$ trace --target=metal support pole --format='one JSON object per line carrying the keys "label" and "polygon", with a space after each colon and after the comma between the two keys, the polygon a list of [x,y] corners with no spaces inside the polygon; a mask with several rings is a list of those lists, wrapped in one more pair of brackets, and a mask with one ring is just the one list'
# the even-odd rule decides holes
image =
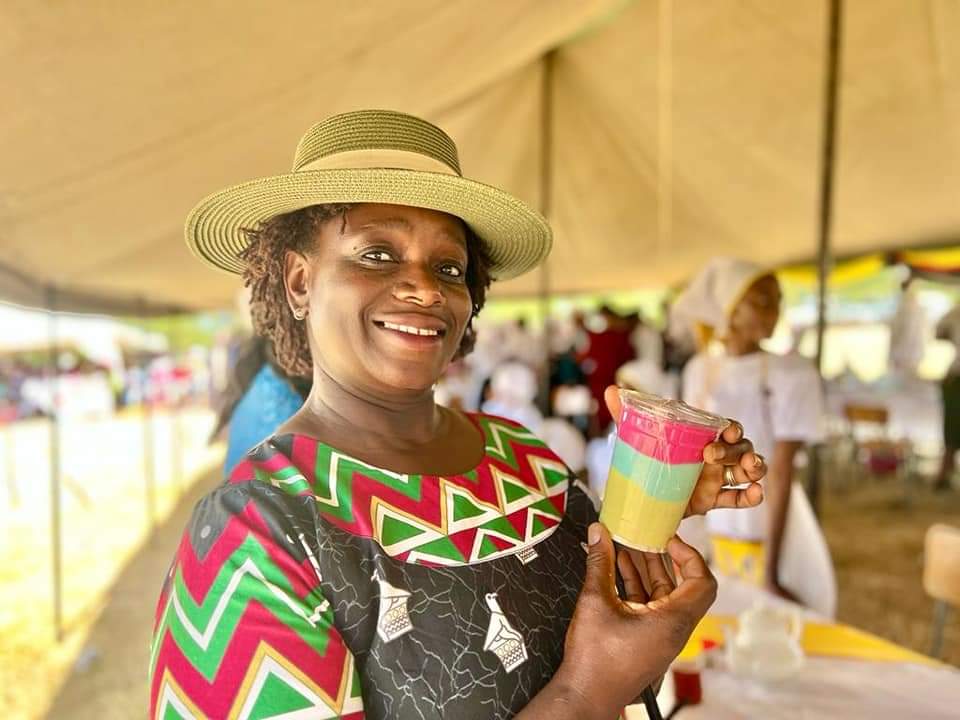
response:
{"label": "metal support pole", "polygon": [[61,474],[59,408],[59,360],[56,289],[51,286],[46,289],[46,302],[49,320],[48,328],[50,345],[48,364],[51,404],[51,416],[49,442],[50,448],[50,497],[51,519],[52,574],[53,616],[54,633],[57,643],[61,642],[64,636],[62,594],[62,529],[61,506]]}
{"label": "metal support pole", "polygon": [[[821,178],[819,199],[818,254],[818,306],[816,344],[816,365],[821,378],[821,391],[823,391],[823,355],[827,308],[828,276],[831,258],[831,241],[833,210],[833,184],[835,173],[835,141],[838,113],[838,85],[841,57],[841,46],[843,5],[842,0],[828,0],[827,53],[825,63],[824,109],[822,146]],[[809,486],[810,498],[815,512],[819,515],[820,505],[822,464],[819,452],[815,448],[811,456]]]}
{"label": "metal support pole", "polygon": [[[155,456],[154,449],[154,427],[151,403],[148,396],[149,388],[149,363],[138,369],[138,381],[141,410],[143,453],[143,463],[145,498],[145,502],[148,525],[152,533],[156,526],[156,518]],[[140,299],[141,317],[144,316],[145,302]]]}
{"label": "metal support pole", "polygon": [[939,599],[934,603],[934,615],[931,630],[932,636],[930,654],[934,659],[939,659],[942,652],[944,630],[948,614],[948,606],[946,601]]}
{"label": "metal support pole", "polygon": [[[542,215],[549,220],[551,214],[553,159],[553,103],[553,74],[556,50],[549,50],[543,58],[540,129],[541,150],[540,165],[540,210]],[[550,303],[551,282],[548,257],[541,265],[539,295],[540,307],[543,329],[543,353],[544,357],[541,384],[541,399],[544,413],[550,416],[550,364],[551,360]]]}

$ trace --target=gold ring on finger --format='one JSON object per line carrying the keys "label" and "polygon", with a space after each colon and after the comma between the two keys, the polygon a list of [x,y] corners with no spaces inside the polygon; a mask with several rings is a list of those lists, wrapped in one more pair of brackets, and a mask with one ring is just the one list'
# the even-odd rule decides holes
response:
{"label": "gold ring on finger", "polygon": [[729,487],[736,486],[738,482],[735,476],[734,469],[732,466],[726,466],[723,471],[724,485],[725,487]]}

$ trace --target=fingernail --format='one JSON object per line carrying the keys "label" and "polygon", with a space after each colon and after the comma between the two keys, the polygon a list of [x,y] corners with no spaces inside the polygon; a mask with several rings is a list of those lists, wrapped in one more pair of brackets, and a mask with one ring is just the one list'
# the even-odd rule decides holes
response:
{"label": "fingernail", "polygon": [[592,546],[596,544],[600,541],[601,537],[601,527],[599,523],[592,523],[588,529],[588,544]]}
{"label": "fingernail", "polygon": [[755,468],[759,468],[764,462],[764,460],[763,456],[759,454],[755,454],[754,465]]}
{"label": "fingernail", "polygon": [[724,459],[726,456],[726,448],[722,445],[715,445],[713,449],[714,460],[716,461]]}

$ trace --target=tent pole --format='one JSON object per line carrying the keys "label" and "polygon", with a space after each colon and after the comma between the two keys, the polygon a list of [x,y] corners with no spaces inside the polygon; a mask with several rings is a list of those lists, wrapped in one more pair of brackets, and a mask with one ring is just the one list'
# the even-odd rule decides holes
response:
{"label": "tent pole", "polygon": [[58,322],[56,312],[57,302],[56,289],[49,285],[46,289],[46,304],[49,318],[48,329],[50,346],[48,364],[51,404],[51,416],[49,440],[50,464],[50,492],[52,563],[53,623],[56,642],[60,643],[64,637],[62,594],[62,554],[61,479],[59,390],[59,371]]}
{"label": "tent pole", "polygon": [[[173,466],[173,476],[178,499],[182,493],[183,479],[183,439],[181,430],[181,413],[183,401],[179,381],[176,385],[176,390],[171,429],[172,438]],[[171,337],[174,348],[173,354],[174,358],[174,370],[175,376],[179,363],[181,331],[181,324],[182,316],[177,315],[171,317]]]}
{"label": "tent pole", "polygon": [[[148,397],[149,387],[149,362],[138,368],[139,389],[141,410],[143,452],[142,453],[145,489],[145,502],[148,525],[152,533],[156,526],[155,467],[154,442],[154,427],[151,404]],[[145,317],[146,302],[142,298],[138,301],[141,319]]]}
{"label": "tent pole", "polygon": [[658,67],[657,90],[657,173],[658,177],[657,200],[657,253],[672,253],[673,185],[672,131],[673,117],[673,0],[660,0],[658,7],[658,40],[657,57]]}
{"label": "tent pole", "polygon": [[[820,375],[821,391],[826,390],[823,375],[824,341],[827,319],[828,276],[831,259],[831,241],[833,210],[833,184],[835,173],[835,141],[838,113],[838,85],[840,62],[843,5],[842,0],[828,0],[827,56],[825,60],[824,109],[822,144],[821,177],[819,197],[818,254],[818,300],[816,346],[816,365]],[[822,466],[819,454],[815,448],[810,465],[810,499],[816,514],[820,513],[821,477]]]}
{"label": "tent pole", "polygon": [[[551,202],[552,194],[554,109],[553,86],[554,65],[556,53],[556,49],[551,49],[543,57],[541,100],[541,117],[540,138],[541,142],[539,190],[541,214],[549,220],[552,212]],[[541,397],[545,415],[551,415],[550,396],[550,362],[551,358],[550,305],[551,282],[548,258],[540,266],[540,284],[539,291],[540,311],[543,327],[543,348],[543,362],[541,384]]]}

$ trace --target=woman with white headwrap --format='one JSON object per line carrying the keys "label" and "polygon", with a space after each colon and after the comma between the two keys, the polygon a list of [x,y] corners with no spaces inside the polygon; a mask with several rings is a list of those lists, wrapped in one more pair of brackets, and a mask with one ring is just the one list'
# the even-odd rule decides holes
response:
{"label": "woman with white headwrap", "polygon": [[836,590],[832,562],[821,531],[801,486],[793,481],[795,456],[804,446],[822,439],[823,402],[817,372],[811,363],[798,355],[779,356],[762,350],[761,342],[771,336],[780,316],[781,291],[775,274],[749,262],[719,257],[706,266],[674,304],[672,320],[692,328],[702,348],[684,370],[683,396],[687,402],[716,413],[738,418],[770,465],[763,505],[736,514],[721,510],[706,515],[714,563],[719,571],[756,582],[777,595],[798,600],[830,617],[835,612]]}

